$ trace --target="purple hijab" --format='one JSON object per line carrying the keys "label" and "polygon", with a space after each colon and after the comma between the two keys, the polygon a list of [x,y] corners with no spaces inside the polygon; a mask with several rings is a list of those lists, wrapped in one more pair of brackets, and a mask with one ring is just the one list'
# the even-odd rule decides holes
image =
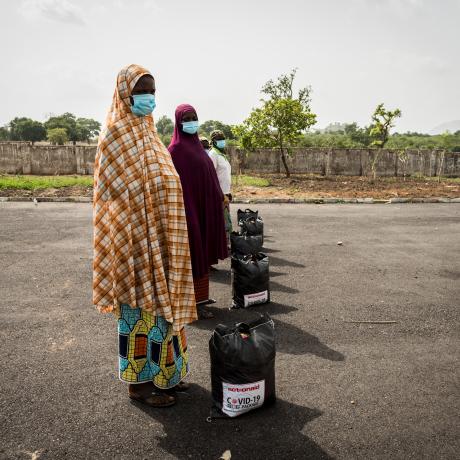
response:
{"label": "purple hijab", "polygon": [[199,140],[198,134],[188,134],[182,131],[181,121],[185,112],[196,112],[195,108],[187,104],[181,104],[176,109],[174,134],[168,149],[181,180],[188,228],[193,276],[197,280],[208,274],[210,265],[216,264],[219,259],[225,259],[228,255],[223,212],[223,196],[212,161],[204,150]]}

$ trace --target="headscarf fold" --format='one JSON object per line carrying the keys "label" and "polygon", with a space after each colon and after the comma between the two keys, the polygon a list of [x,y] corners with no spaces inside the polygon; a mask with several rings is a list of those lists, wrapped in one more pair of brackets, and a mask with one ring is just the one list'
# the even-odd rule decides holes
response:
{"label": "headscarf fold", "polygon": [[223,260],[228,256],[223,213],[223,196],[213,164],[200,142],[198,134],[186,134],[181,128],[183,115],[187,112],[197,112],[192,106],[187,104],[182,104],[177,107],[175,114],[175,125],[173,137],[168,149],[181,180],[187,217],[193,274],[195,279],[200,279],[209,272],[209,267],[217,263],[219,259]]}
{"label": "headscarf fold", "polygon": [[107,117],[106,126],[100,137],[95,161],[93,214],[94,230],[93,303],[103,312],[118,310],[121,304],[127,304],[134,308],[139,307],[163,317],[172,324],[175,332],[179,332],[184,325],[197,319],[186,219],[180,180],[168,152],[157,135],[152,116],[137,117],[131,112],[129,97],[137,81],[144,75],[152,75],[145,69],[136,65],[129,65],[119,72],[112,104]]}

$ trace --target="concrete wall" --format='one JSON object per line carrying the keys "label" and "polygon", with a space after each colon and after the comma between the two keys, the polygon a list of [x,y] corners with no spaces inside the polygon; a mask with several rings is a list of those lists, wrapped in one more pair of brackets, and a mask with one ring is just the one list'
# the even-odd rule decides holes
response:
{"label": "concrete wall", "polygon": [[[292,173],[313,173],[327,175],[371,175],[373,162],[376,156],[377,174],[381,176],[389,176],[416,175],[433,176],[437,175],[442,164],[441,174],[446,176],[460,177],[460,153],[446,153],[443,160],[443,153],[439,151],[420,150],[408,151],[402,158],[397,151],[370,149],[294,149],[292,156],[287,159]],[[0,173],[15,174],[53,175],[58,174],[93,174],[94,161],[96,146],[66,146],[32,145],[26,142],[0,142]],[[231,159],[233,172],[250,173],[278,173],[284,171],[278,150],[265,149],[254,152],[246,152],[232,147],[229,152]]]}
{"label": "concrete wall", "polygon": [[[460,177],[460,153],[456,153],[426,150],[416,150],[408,151],[402,156],[396,150],[362,149],[300,149],[294,149],[292,156],[287,160],[291,173],[313,173],[327,175],[348,175],[359,176],[372,175],[372,164],[376,160],[376,170],[378,176],[394,176],[413,175],[436,176],[441,168],[441,175],[455,177]],[[275,173],[284,171],[278,150],[259,150],[255,152],[247,152],[237,149],[231,149],[232,170],[236,172],[239,168],[241,173],[253,173],[260,172]]]}
{"label": "concrete wall", "polygon": [[34,146],[26,142],[0,142],[0,173],[17,174],[49,175],[64,174],[93,174],[94,170],[94,159],[96,150],[96,146],[48,146],[38,145]]}

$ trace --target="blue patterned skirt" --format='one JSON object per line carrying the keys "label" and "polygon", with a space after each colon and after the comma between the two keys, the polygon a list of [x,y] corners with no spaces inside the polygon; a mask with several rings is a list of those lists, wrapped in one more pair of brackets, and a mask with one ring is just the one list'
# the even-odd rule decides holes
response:
{"label": "blue patterned skirt", "polygon": [[189,373],[189,367],[186,336],[183,328],[178,335],[173,334],[172,325],[160,316],[154,316],[151,312],[145,311],[139,308],[133,309],[128,305],[121,305],[118,317],[119,351],[119,376],[122,381],[134,384],[152,381],[157,388],[168,389],[178,384]]}

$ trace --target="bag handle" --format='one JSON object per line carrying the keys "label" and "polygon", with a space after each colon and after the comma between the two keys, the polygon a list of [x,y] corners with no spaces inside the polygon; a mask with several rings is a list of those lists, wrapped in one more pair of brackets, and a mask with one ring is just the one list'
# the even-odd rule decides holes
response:
{"label": "bag handle", "polygon": [[236,331],[240,333],[250,334],[250,326],[246,323],[242,322],[236,324]]}

